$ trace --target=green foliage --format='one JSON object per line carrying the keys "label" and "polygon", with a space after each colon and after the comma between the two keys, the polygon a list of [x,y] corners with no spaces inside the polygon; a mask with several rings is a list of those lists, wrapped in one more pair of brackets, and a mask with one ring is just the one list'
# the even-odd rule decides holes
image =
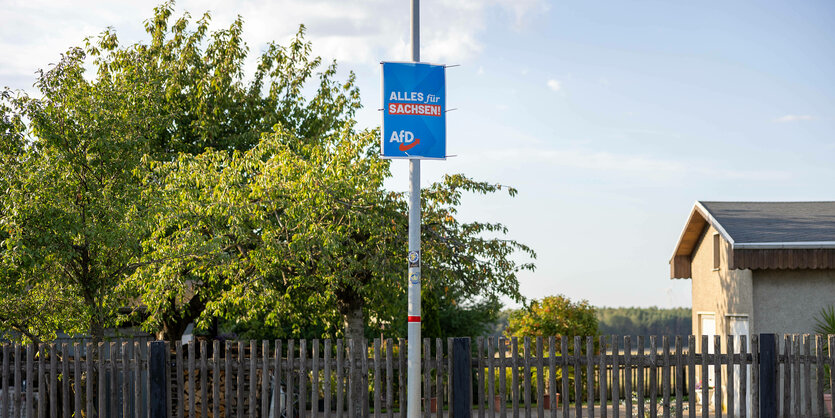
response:
{"label": "green foliage", "polygon": [[[505,238],[508,229],[500,223],[475,222],[462,222],[456,217],[464,192],[486,195],[506,191],[510,197],[518,193],[515,189],[485,182],[475,181],[461,174],[444,176],[444,180],[430,185],[422,193],[422,275],[425,279],[422,283],[422,317],[424,334],[428,337],[473,336],[483,335],[497,319],[501,306],[498,297],[504,295],[516,301],[522,301],[517,274],[520,270],[534,270],[534,264],[529,262],[517,263],[513,259],[516,254],[535,258],[535,252],[523,244]],[[403,219],[406,220],[406,205],[403,201]]]}
{"label": "green foliage", "polygon": [[[166,161],[178,153],[199,154],[207,149],[244,151],[256,146],[263,132],[270,132],[277,123],[304,140],[317,140],[335,132],[351,118],[360,106],[359,93],[352,72],[346,81],[336,81],[336,62],[322,68],[322,58],[311,56],[311,44],[304,41],[304,25],[286,46],[270,43],[258,58],[258,65],[254,73],[247,76],[243,68],[250,50],[243,39],[243,20],[240,16],[228,28],[212,32],[208,29],[211,19],[208,12],[193,23],[188,13],[173,19],[173,2],[166,2],[155,9],[154,16],[144,23],[150,42],[121,46],[114,30],[108,29],[96,38],[87,39],[87,50],[95,59],[94,64],[99,75],[121,85],[146,84],[156,105],[150,110],[157,123],[148,132],[155,157]],[[312,97],[306,97],[304,91],[313,91]]]}
{"label": "green foliage", "polygon": [[[116,310],[125,299],[116,289],[120,280],[137,266],[141,253],[138,239],[145,229],[144,216],[146,209],[139,200],[142,189],[135,172],[148,145],[146,133],[154,121],[143,112],[149,107],[147,86],[141,84],[117,85],[109,79],[85,80],[84,75],[85,51],[75,48],[68,51],[53,68],[39,76],[36,85],[42,97],[37,99],[5,91],[3,97],[4,139],[10,141],[3,148],[2,174],[5,192],[0,208],[1,223],[4,231],[0,258],[3,299],[0,316],[3,328],[18,330],[32,339],[47,338],[55,332],[57,323],[67,332],[86,331],[100,338],[103,327],[111,324]],[[21,307],[41,317],[35,320],[19,315]]]}
{"label": "green foliage", "polygon": [[826,336],[835,334],[835,305],[823,308],[822,308],[815,319],[815,332],[822,335]]}
{"label": "green foliage", "polygon": [[485,331],[485,335],[493,337],[500,337],[504,335],[504,332],[508,325],[510,316],[514,310],[512,309],[502,309],[497,315],[495,319],[488,327]]}
{"label": "green foliage", "polygon": [[[831,306],[822,308],[815,319],[815,332],[824,336],[824,345],[823,350],[832,354],[829,343],[829,335],[835,335],[835,305]],[[824,365],[824,389],[831,391],[831,370],[829,365]]]}
{"label": "green foliage", "polygon": [[[247,78],[242,68],[249,51],[243,40],[241,18],[225,29],[210,33],[208,13],[192,24],[188,14],[173,20],[173,3],[164,3],[145,24],[150,41],[122,46],[111,28],[68,52],[56,66],[38,77],[39,100],[5,90],[0,101],[2,168],[0,184],[7,193],[0,205],[0,293],[0,328],[19,330],[34,339],[46,338],[58,328],[68,332],[86,331],[101,337],[103,328],[117,323],[117,309],[127,305],[138,309],[123,319],[142,322],[145,329],[175,339],[192,320],[204,330],[219,317],[251,336],[304,337],[387,333],[392,336],[405,335],[406,291],[405,269],[407,205],[405,194],[386,191],[382,184],[390,176],[389,161],[379,159],[378,131],[355,131],[352,118],[360,103],[353,75],[337,82],[335,63],[322,68],[321,59],[310,56],[311,45],[303,40],[303,26],[288,46],[271,45],[260,55],[256,72]],[[532,263],[515,261],[519,255],[536,257],[529,247],[505,238],[507,229],[499,223],[463,222],[456,217],[464,193],[491,194],[503,187],[453,174],[423,190],[423,290],[427,336],[478,334],[497,317],[500,296],[521,300],[516,273],[534,268]],[[96,70],[92,78],[84,73],[89,66]]]}
{"label": "green foliage", "polygon": [[547,296],[540,300],[533,300],[523,309],[511,313],[508,326],[504,332],[509,336],[554,336],[563,335],[571,337],[576,336],[596,336],[598,332],[598,323],[595,313],[595,308],[585,300],[578,302],[573,302],[565,296],[561,295]]}
{"label": "green foliage", "polygon": [[[146,85],[153,104],[145,113],[155,121],[146,131],[150,139],[146,162],[151,166],[156,161],[167,163],[188,157],[179,154],[198,155],[210,149],[217,150],[213,161],[223,164],[223,152],[248,151],[259,143],[262,133],[271,131],[277,124],[292,133],[299,143],[315,143],[335,133],[349,122],[361,102],[351,73],[346,81],[336,81],[336,63],[323,68],[321,58],[310,56],[311,44],[303,40],[304,26],[286,47],[272,43],[260,55],[255,73],[246,78],[243,69],[249,50],[242,38],[243,21],[240,17],[226,29],[209,32],[210,15],[206,13],[193,24],[188,13],[177,19],[173,18],[173,2],[167,2],[156,8],[154,15],[145,25],[150,42],[121,46],[115,33],[110,28],[96,38],[88,39],[86,47],[101,78],[123,86]],[[210,283],[218,283],[219,277],[204,277],[218,272],[186,266],[186,259],[203,261],[205,267],[208,248],[184,241],[178,250],[165,253],[171,258],[155,258],[148,236],[137,237],[137,241],[146,240],[144,261],[159,266],[162,280],[147,274],[143,283],[133,276],[129,284],[119,287],[144,301],[151,309],[145,328],[164,332],[169,338],[177,337],[189,322],[193,321],[205,311],[216,312],[228,302],[214,300],[225,292]],[[148,205],[158,210],[164,207],[176,215],[181,208],[160,199],[175,198],[174,193],[152,176],[145,179],[150,187],[143,195]],[[179,226],[165,221],[176,218],[158,213],[150,215],[155,221],[155,238],[175,233]],[[206,203],[208,196],[176,195],[184,210],[179,215],[186,216],[188,207],[198,201]],[[245,225],[238,225],[238,230],[231,233],[242,239],[253,233],[241,233]],[[223,236],[225,225],[213,225],[212,232]],[[166,187],[169,193],[161,195],[153,194]],[[242,174],[236,181],[246,181],[246,174]],[[313,92],[309,99],[303,92]],[[227,276],[220,281],[235,280]]]}
{"label": "green foliage", "polygon": [[[206,326],[210,318],[218,317],[244,324],[255,320],[296,338],[315,328],[327,336],[338,336],[353,316],[369,325],[370,336],[385,330],[390,335],[406,335],[397,322],[405,323],[406,281],[402,279],[402,256],[406,247],[406,201],[404,195],[383,190],[383,180],[389,176],[388,161],[377,158],[378,132],[371,131],[354,134],[349,124],[341,131],[312,144],[279,127],[248,152],[231,154],[213,150],[197,156],[182,154],[176,162],[155,162],[149,176],[158,190],[149,189],[149,194],[158,197],[156,229],[145,243],[148,258],[171,261],[147,266],[131,279],[130,288],[141,292],[151,314],[147,327],[158,327],[173,299],[179,306],[194,292],[207,301],[199,325]],[[514,292],[509,296],[519,297],[515,273],[521,267],[505,259],[506,249],[518,244],[482,237],[485,227],[460,227],[452,215],[462,190],[490,191],[490,186],[453,175],[427,193],[427,217],[439,218],[440,209],[447,217],[424,242],[427,277],[424,287],[430,301],[425,312],[444,325],[443,332],[477,331],[492,320],[490,313],[498,311],[497,292]],[[482,249],[451,256],[447,248],[451,240],[467,247],[478,243]],[[487,314],[470,308],[480,304],[472,301],[485,300]],[[436,195],[448,196],[446,205],[435,202]],[[451,193],[443,193],[448,188],[460,189]],[[472,274],[472,268],[488,276]],[[201,279],[196,289],[195,276]]]}
{"label": "green foliage", "polygon": [[600,333],[604,335],[626,335],[637,336],[664,335],[692,335],[691,308],[679,308],[665,309],[654,307],[645,308],[633,307],[622,307],[618,308],[598,307],[597,312]]}
{"label": "green foliage", "polygon": [[[422,315],[423,325],[422,334],[427,338],[445,338],[465,336],[473,337],[487,335],[496,321],[502,306],[497,297],[491,296],[468,302],[462,305],[458,301],[466,301],[468,297],[461,289],[451,289],[447,288],[446,292],[437,297],[427,291],[422,293]],[[402,327],[399,335],[406,335],[405,327]],[[458,296],[447,296],[454,291]]]}
{"label": "green foliage", "polygon": [[191,277],[200,277],[198,292],[206,301],[206,309],[199,314],[202,323],[214,316],[237,321],[247,321],[259,315],[266,325],[282,327],[292,323],[295,336],[316,323],[332,332],[341,326],[341,319],[331,308],[338,306],[340,293],[366,284],[379,292],[368,292],[368,299],[384,298],[396,293],[395,281],[386,276],[370,274],[372,269],[391,271],[393,228],[378,223],[387,220],[392,202],[377,180],[388,162],[375,158],[365,158],[367,148],[376,141],[373,131],[355,135],[346,130],[327,138],[328,147],[305,143],[290,132],[279,129],[250,151],[230,154],[223,151],[210,151],[197,156],[181,155],[178,161],[157,163],[149,175],[158,179],[160,201],[156,231],[145,243],[150,258],[176,260],[145,269],[132,280],[133,288],[145,290],[142,296],[152,314],[150,321],[161,321],[169,301],[187,297],[193,284]]}

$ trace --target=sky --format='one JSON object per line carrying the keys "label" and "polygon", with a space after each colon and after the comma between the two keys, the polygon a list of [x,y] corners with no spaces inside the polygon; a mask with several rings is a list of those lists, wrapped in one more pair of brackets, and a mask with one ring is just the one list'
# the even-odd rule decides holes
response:
{"label": "sky", "polygon": [[[537,253],[536,272],[520,274],[521,293],[529,298],[561,294],[599,306],[691,306],[690,280],[669,280],[669,259],[695,200],[761,201],[835,200],[835,3],[827,1],[689,2],[649,1],[425,0],[421,2],[421,61],[459,66],[447,69],[447,107],[447,143],[448,160],[421,162],[423,187],[449,173],[463,173],[476,179],[516,187],[519,195],[468,196],[462,205],[461,218],[504,223],[509,237],[531,246]],[[365,107],[356,115],[361,128],[380,124],[380,61],[409,60],[409,0],[329,1],[312,0],[190,1],[177,2],[175,17],[187,9],[195,18],[210,10],[214,29],[227,27],[238,14],[244,18],[244,36],[250,48],[249,74],[254,68],[254,59],[270,40],[285,44],[303,23],[316,54],[339,63],[340,77],[355,72]],[[156,2],[0,0],[0,85],[32,92],[36,71],[58,61],[62,52],[112,25],[122,43],[147,41],[142,22],[151,16]],[[408,191],[408,161],[393,161],[389,189]]]}

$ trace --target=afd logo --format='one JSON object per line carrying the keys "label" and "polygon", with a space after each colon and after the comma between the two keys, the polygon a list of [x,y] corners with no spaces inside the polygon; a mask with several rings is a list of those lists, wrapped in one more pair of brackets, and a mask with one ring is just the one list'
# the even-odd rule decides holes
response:
{"label": "afd logo", "polygon": [[420,143],[420,138],[415,138],[413,132],[405,130],[393,131],[389,141],[399,143],[398,149],[403,152],[407,151],[414,147]]}

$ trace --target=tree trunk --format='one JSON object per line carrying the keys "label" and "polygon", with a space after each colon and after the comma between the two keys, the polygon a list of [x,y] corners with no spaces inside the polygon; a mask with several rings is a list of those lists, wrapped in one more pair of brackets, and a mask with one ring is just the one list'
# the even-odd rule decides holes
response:
{"label": "tree trunk", "polygon": [[178,340],[182,338],[183,334],[190,323],[196,323],[197,319],[205,308],[205,301],[198,295],[194,295],[186,305],[184,311],[178,311],[175,300],[170,298],[170,305],[171,309],[163,316],[162,330],[157,333],[157,339],[161,340],[172,341]]}
{"label": "tree trunk", "polygon": [[99,345],[103,340],[104,328],[101,322],[98,320],[96,315],[90,318],[89,328],[91,329],[89,331],[92,338],[92,351],[87,355],[96,361],[100,360]]}
{"label": "tree trunk", "polygon": [[361,306],[357,304],[348,308],[344,315],[344,329],[345,337],[350,340],[353,339],[359,341],[364,337],[364,320]]}
{"label": "tree trunk", "polygon": [[92,338],[92,343],[97,344],[103,341],[104,328],[100,322],[95,318],[90,319],[90,334]]}
{"label": "tree trunk", "polygon": [[362,371],[362,357],[367,354],[364,339],[364,323],[362,309],[360,304],[352,304],[346,308],[344,313],[345,337],[349,340],[349,345],[352,349],[350,354],[352,367],[351,368],[350,378],[354,383],[350,396],[352,401],[353,409],[349,413],[350,418],[359,418],[364,416],[363,410],[365,405],[364,398],[365,394],[364,387],[364,381]]}
{"label": "tree trunk", "polygon": [[[99,342],[103,341],[104,329],[104,324],[102,320],[101,310],[95,296],[95,292],[87,285],[82,285],[82,291],[85,304],[90,313],[88,327],[89,325],[89,333],[92,338],[92,342],[94,347],[98,345]],[[92,283],[92,279],[87,279],[85,280],[80,280],[82,284]]]}

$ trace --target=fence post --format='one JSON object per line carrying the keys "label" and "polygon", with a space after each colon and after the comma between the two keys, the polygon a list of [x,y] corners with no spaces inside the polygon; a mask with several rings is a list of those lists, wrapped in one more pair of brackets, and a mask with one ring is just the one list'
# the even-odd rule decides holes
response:
{"label": "fence post", "polygon": [[760,418],[777,418],[777,380],[776,334],[760,334],[760,341],[759,348],[760,350],[759,361]]}
{"label": "fence post", "polygon": [[166,392],[166,362],[168,355],[165,348],[165,342],[161,341],[152,341],[150,345],[149,372],[150,388],[149,399],[150,413],[149,418],[163,418],[167,417]]}
{"label": "fence post", "polygon": [[453,363],[452,378],[453,382],[452,387],[453,402],[452,409],[452,417],[459,418],[467,418],[471,417],[471,405],[472,387],[470,338],[454,338],[453,343]]}

